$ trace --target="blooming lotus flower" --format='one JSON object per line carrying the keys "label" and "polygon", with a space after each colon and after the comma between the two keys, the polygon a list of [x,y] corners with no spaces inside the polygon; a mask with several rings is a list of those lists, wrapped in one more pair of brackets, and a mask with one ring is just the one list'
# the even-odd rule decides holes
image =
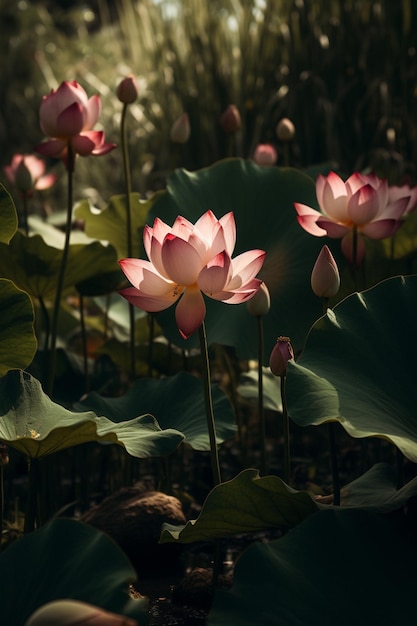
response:
{"label": "blooming lotus flower", "polygon": [[[309,233],[316,236],[328,236],[332,238],[341,238],[342,251],[349,262],[359,265],[365,255],[365,244],[363,235],[373,239],[382,239],[393,235],[398,229],[402,223],[401,218],[407,205],[408,200],[403,197],[390,201],[387,181],[381,179],[374,175],[363,175],[359,173],[353,173],[345,183],[336,173],[332,172],[326,177],[320,175],[316,182],[316,193],[321,212],[300,203],[295,203],[299,223]],[[353,259],[353,242],[356,234],[356,260]]]}
{"label": "blooming lotus flower", "polygon": [[274,146],[270,144],[259,144],[255,149],[253,156],[253,159],[255,163],[261,166],[273,166],[277,161],[278,157],[277,152]]}
{"label": "blooming lotus flower", "polygon": [[152,226],[145,226],[143,235],[144,247],[149,260],[127,258],[119,261],[121,268],[133,286],[119,292],[132,304],[148,312],[162,311],[178,301],[175,312],[176,320],[181,336],[185,339],[192,335],[201,325],[205,318],[206,308],[202,293],[211,298],[231,304],[236,304],[249,300],[258,290],[263,282],[255,277],[261,268],[265,257],[265,252],[261,250],[252,250],[239,255],[232,259],[236,238],[236,228],[233,212],[227,213],[219,221],[211,211],[206,211],[194,225],[183,217],[178,216],[171,228],[157,217]]}
{"label": "blooming lotus flower", "polygon": [[56,182],[56,175],[52,174],[45,174],[46,166],[45,162],[34,155],[22,154],[18,153],[13,156],[10,165],[4,166],[4,172],[8,181],[16,187],[18,191],[27,196],[31,196],[35,190],[44,190],[49,188]]}
{"label": "blooming lotus flower", "polygon": [[63,81],[57,90],[52,90],[49,95],[44,96],[40,108],[40,126],[45,135],[51,138],[37,146],[36,150],[43,155],[61,158],[66,162],[67,158],[68,143],[70,142],[74,153],[83,156],[98,156],[106,154],[116,147],[113,143],[105,143],[104,131],[92,130],[98,120],[101,110],[101,101],[98,94],[88,98],[84,89],[75,81]]}

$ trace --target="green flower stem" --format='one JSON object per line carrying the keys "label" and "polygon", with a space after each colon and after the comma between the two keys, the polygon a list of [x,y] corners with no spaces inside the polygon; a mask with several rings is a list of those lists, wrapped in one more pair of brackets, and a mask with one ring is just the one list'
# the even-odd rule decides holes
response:
{"label": "green flower stem", "polygon": [[26,236],[30,235],[29,234],[28,217],[28,195],[26,192],[22,194],[23,212],[23,225]]}
{"label": "green flower stem", "polygon": [[209,359],[205,325],[203,321],[199,329],[200,346],[202,359],[203,381],[205,403],[211,455],[211,462],[214,486],[220,485],[221,481],[220,467],[216,437],[216,433],[211,390],[211,381]]}
{"label": "green flower stem", "polygon": [[38,524],[39,526],[39,490],[40,484],[39,459],[34,458],[28,460],[28,475],[29,479],[28,488],[28,494],[24,525],[24,534],[33,531]]}
{"label": "green flower stem", "polygon": [[85,380],[85,392],[88,393],[90,385],[89,381],[88,362],[88,352],[87,337],[85,321],[84,308],[84,298],[80,293],[79,298],[79,308],[81,331],[82,342],[83,356],[84,374]]}
{"label": "green flower stem", "polygon": [[290,438],[289,417],[287,408],[286,391],[286,376],[284,375],[280,377],[280,388],[282,404],[283,416],[284,440],[284,480],[287,485],[290,485],[291,476],[290,461]]}
{"label": "green flower stem", "polygon": [[263,327],[262,316],[257,316],[258,346],[258,405],[260,449],[261,458],[260,463],[261,473],[265,475],[267,470],[266,469],[266,431],[265,416],[263,396],[263,366],[264,350]]}
{"label": "green flower stem", "polygon": [[358,278],[357,255],[357,226],[354,225],[352,233],[353,233],[352,240],[352,269],[354,284],[354,291],[358,291]]}
{"label": "green flower stem", "polygon": [[[124,103],[121,118],[121,141],[123,160],[123,165],[125,185],[126,205],[126,239],[127,257],[130,258],[133,256],[132,231],[132,218],[131,195],[131,178],[129,156],[127,136],[127,129],[126,120],[128,104]],[[129,303],[130,348],[130,372],[133,380],[136,374],[135,357],[135,323],[134,306]]]}
{"label": "green flower stem", "polygon": [[67,142],[67,169],[68,173],[67,202],[67,214],[64,246],[58,279],[51,324],[50,347],[50,360],[47,389],[49,395],[52,395],[55,375],[56,363],[56,346],[59,314],[63,289],[69,249],[72,220],[73,192],[73,177],[75,162],[75,156],[71,142]]}
{"label": "green flower stem", "polygon": [[0,459],[0,551],[2,548],[3,526],[4,522],[4,506],[5,502],[4,497],[4,470],[3,465]]}
{"label": "green flower stem", "polygon": [[[338,463],[336,443],[336,431],[335,433],[336,425],[334,422],[328,422],[328,435],[330,456],[332,476],[333,488],[333,503],[338,506],[340,503],[340,484]],[[323,298],[323,315],[327,315],[326,314],[328,307],[329,298]]]}

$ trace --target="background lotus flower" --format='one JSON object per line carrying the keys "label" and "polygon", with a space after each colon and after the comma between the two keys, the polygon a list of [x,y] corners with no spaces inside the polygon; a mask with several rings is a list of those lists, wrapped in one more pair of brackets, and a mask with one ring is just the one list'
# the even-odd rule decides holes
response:
{"label": "background lotus flower", "polygon": [[43,98],[40,108],[40,126],[45,135],[52,138],[36,146],[36,150],[46,156],[61,158],[66,161],[68,145],[70,141],[74,153],[83,156],[98,156],[106,154],[115,148],[115,144],[105,142],[104,132],[92,130],[99,118],[101,110],[101,101],[98,94],[88,98],[84,89],[75,81],[63,81],[57,90],[52,90],[50,94]]}
{"label": "background lotus flower", "polygon": [[[363,175],[359,173],[353,173],[345,183],[335,172],[331,172],[327,177],[320,175],[316,182],[316,193],[321,212],[303,204],[295,203],[299,224],[309,233],[316,236],[326,236],[342,239],[342,251],[349,262],[359,265],[365,253],[364,235],[372,239],[382,239],[393,235],[398,229],[402,223],[401,218],[408,203],[408,199],[403,197],[390,201],[387,182],[374,175]],[[354,238],[356,248],[355,259],[353,259]]]}
{"label": "background lotus flower", "polygon": [[173,143],[183,144],[187,142],[190,136],[191,130],[189,118],[188,113],[184,113],[174,121],[170,130],[170,138]]}
{"label": "background lotus flower", "polygon": [[46,166],[45,162],[34,155],[16,153],[12,158],[11,163],[3,168],[8,181],[15,186],[18,191],[29,196],[33,194],[34,190],[44,190],[50,188],[55,182],[57,178],[55,174],[45,174]]}
{"label": "background lotus flower", "polygon": [[199,328],[205,318],[206,308],[202,292],[211,298],[233,304],[244,302],[254,295],[262,283],[256,276],[262,266],[265,255],[263,250],[253,250],[243,253],[232,259],[236,238],[236,227],[233,212],[227,213],[219,221],[211,211],[206,211],[194,225],[179,215],[171,228],[159,218],[155,219],[153,227],[145,226],[143,238],[145,250],[150,260],[127,258],[119,262],[124,273],[134,286],[120,291],[121,295],[134,305],[148,312],[162,311],[178,301],[175,313],[177,325],[183,338],[187,338]]}
{"label": "background lotus flower", "polygon": [[273,166],[277,162],[278,156],[277,152],[274,146],[270,144],[258,144],[254,151],[253,158],[254,162],[261,166]]}

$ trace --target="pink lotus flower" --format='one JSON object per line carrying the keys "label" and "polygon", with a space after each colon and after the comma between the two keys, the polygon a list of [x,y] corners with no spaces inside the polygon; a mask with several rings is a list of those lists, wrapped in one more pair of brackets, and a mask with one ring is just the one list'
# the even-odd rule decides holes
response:
{"label": "pink lotus flower", "polygon": [[182,144],[186,143],[190,139],[191,129],[189,117],[188,113],[184,113],[175,120],[171,127],[170,132],[170,138],[173,143]]}
{"label": "pink lotus flower", "polygon": [[402,216],[404,218],[417,209],[417,187],[411,187],[408,185],[403,185],[401,186],[390,186],[388,191],[389,193],[389,202],[392,203],[397,201],[400,199],[407,198],[407,203],[405,209]]}
{"label": "pink lotus flower", "polygon": [[390,201],[387,182],[374,175],[363,175],[359,173],[353,173],[345,183],[336,173],[332,172],[326,177],[320,175],[316,182],[316,193],[321,212],[300,203],[295,203],[299,223],[309,233],[316,236],[328,236],[332,238],[341,238],[342,251],[349,262],[354,263],[353,254],[353,239],[356,232],[356,264],[359,265],[365,255],[365,244],[363,236],[373,239],[382,239],[393,235],[401,225],[401,218],[409,200],[403,197]]}
{"label": "pink lotus flower", "polygon": [[35,190],[44,190],[49,188],[56,182],[56,175],[52,174],[45,174],[46,166],[45,162],[34,155],[20,154],[15,154],[12,158],[11,164],[4,167],[5,174],[8,181],[15,186],[17,190],[28,197],[32,195]]}
{"label": "pink lotus flower", "polygon": [[162,311],[178,301],[175,312],[176,320],[181,336],[185,339],[192,335],[200,326],[205,318],[206,308],[202,292],[211,298],[231,304],[241,303],[252,297],[258,290],[263,282],[255,277],[261,268],[265,257],[265,252],[261,250],[251,250],[231,259],[236,239],[236,228],[233,213],[227,213],[219,221],[211,211],[206,211],[194,225],[183,217],[178,216],[171,228],[158,217],[154,222],[153,227],[145,226],[143,235],[144,247],[150,261],[130,258],[119,261],[121,268],[133,286],[122,290],[121,295],[134,305],[148,312]]}
{"label": "pink lotus flower", "polygon": [[278,158],[277,152],[274,146],[270,144],[258,144],[255,150],[253,155],[253,159],[255,163],[261,166],[273,166],[277,162]]}
{"label": "pink lotus flower", "polygon": [[75,81],[68,82],[64,81],[57,90],[52,90],[49,95],[44,96],[40,108],[40,126],[45,135],[52,138],[36,146],[36,150],[43,155],[61,158],[66,162],[67,158],[68,143],[70,142],[74,153],[83,156],[98,156],[106,154],[115,148],[115,144],[105,142],[104,132],[92,130],[98,120],[101,110],[101,101],[98,94],[88,98],[84,89]]}

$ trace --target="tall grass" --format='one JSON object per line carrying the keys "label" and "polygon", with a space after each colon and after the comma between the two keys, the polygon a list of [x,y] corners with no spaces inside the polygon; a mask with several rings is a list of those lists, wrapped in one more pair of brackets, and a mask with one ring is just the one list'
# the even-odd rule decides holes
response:
{"label": "tall grass", "polygon": [[[35,3],[6,2],[0,11],[13,25],[3,43],[0,135],[5,161],[15,150],[28,151],[40,138],[36,112],[42,95],[63,80],[76,79],[91,93],[100,92],[104,106],[102,121],[109,139],[117,142],[120,105],[114,95],[117,84],[128,71],[139,77],[140,101],[131,108],[130,139],[134,177],[143,189],[161,186],[173,165],[183,165],[192,170],[209,164],[226,155],[226,139],[218,121],[222,112],[231,102],[239,108],[243,127],[236,140],[236,155],[250,157],[257,142],[273,142],[280,153],[282,148],[275,134],[276,123],[285,115],[294,121],[297,133],[290,154],[292,164],[303,167],[328,161],[335,162],[342,171],[369,167],[399,183],[405,176],[414,180],[417,155],[417,8],[411,0],[393,2],[389,0],[187,0],[121,0],[117,3],[99,0],[95,16],[90,9],[75,9],[59,19]],[[108,173],[102,160],[88,167],[89,184],[104,193],[122,188],[116,152],[107,159]],[[169,138],[170,125],[184,110],[190,114],[192,137],[175,162]]]}

